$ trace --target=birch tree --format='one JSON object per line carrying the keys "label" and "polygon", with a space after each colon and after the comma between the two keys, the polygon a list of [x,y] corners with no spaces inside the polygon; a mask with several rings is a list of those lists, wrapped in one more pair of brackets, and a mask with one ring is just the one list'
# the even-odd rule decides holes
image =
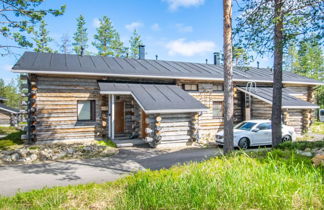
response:
{"label": "birch tree", "polygon": [[273,88],[272,111],[272,145],[275,146],[281,143],[281,125],[282,121],[281,117],[282,93],[282,79],[283,57],[289,45],[298,41],[301,39],[305,39],[310,36],[314,36],[321,41],[324,32],[323,27],[323,13],[324,5],[323,0],[241,0],[238,4],[241,14],[236,18],[235,37],[236,42],[245,49],[256,52],[260,55],[264,55],[268,53],[273,53]]}
{"label": "birch tree", "polygon": [[225,154],[231,152],[233,149],[233,114],[234,110],[233,91],[233,81],[232,58],[232,0],[223,0],[224,20],[224,35],[223,33],[224,46],[224,102],[224,145],[223,149]]}
{"label": "birch tree", "polygon": [[61,37],[59,48],[60,52],[66,54],[67,54],[71,53],[71,49],[72,45],[71,43],[70,36],[67,34],[63,34]]}

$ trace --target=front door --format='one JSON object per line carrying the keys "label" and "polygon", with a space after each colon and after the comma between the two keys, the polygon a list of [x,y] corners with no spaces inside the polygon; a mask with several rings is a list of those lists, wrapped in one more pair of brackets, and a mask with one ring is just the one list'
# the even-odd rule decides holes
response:
{"label": "front door", "polygon": [[125,125],[124,116],[124,101],[118,101],[120,102],[115,102],[115,133],[118,134],[124,133],[124,123]]}

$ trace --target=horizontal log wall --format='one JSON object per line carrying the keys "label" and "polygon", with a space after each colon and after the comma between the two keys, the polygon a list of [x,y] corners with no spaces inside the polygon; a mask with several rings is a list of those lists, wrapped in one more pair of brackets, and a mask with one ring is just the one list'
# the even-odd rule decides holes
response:
{"label": "horizontal log wall", "polygon": [[198,91],[188,91],[189,94],[198,100],[207,107],[208,107],[208,111],[203,113],[199,116],[197,120],[195,120],[198,125],[197,128],[200,141],[201,140],[214,140],[214,137],[217,132],[223,129],[224,123],[223,117],[213,117],[213,102],[224,102],[224,91],[215,91],[213,86],[222,86],[223,84],[219,82],[194,81],[189,80],[177,80],[177,85],[181,87],[185,84],[198,84]]}
{"label": "horizontal log wall", "polygon": [[288,116],[287,125],[290,126],[294,127],[296,133],[298,134],[302,134],[304,129],[303,120],[303,110],[297,109],[289,109],[288,112],[289,118]]}
{"label": "horizontal log wall", "polygon": [[10,126],[11,120],[11,115],[10,113],[3,110],[0,110],[0,126]]}
{"label": "horizontal log wall", "polygon": [[175,145],[180,144],[185,145],[192,141],[192,121],[193,113],[176,113],[172,114],[153,114],[149,115],[146,119],[148,126],[146,130],[147,135],[146,140],[150,142],[151,141],[159,141],[159,145]]}
{"label": "horizontal log wall", "polygon": [[265,102],[257,98],[253,97],[251,97],[251,119],[254,120],[267,120],[271,119],[272,109],[272,108],[271,104]]}
{"label": "horizontal log wall", "polygon": [[293,93],[292,96],[293,96],[300,99],[307,101],[308,101],[308,87],[306,86],[286,86],[287,89]]}
{"label": "horizontal log wall", "polygon": [[[36,113],[37,118],[36,125],[36,136],[38,143],[56,141],[85,141],[97,139],[103,131],[103,125],[106,126],[102,120],[102,113],[101,109],[103,106],[102,102],[103,98],[99,93],[99,88],[96,79],[92,79],[63,77],[54,77],[38,76],[36,79],[37,86],[36,103],[37,112]],[[77,103],[78,100],[96,100],[96,121],[77,121]]]}

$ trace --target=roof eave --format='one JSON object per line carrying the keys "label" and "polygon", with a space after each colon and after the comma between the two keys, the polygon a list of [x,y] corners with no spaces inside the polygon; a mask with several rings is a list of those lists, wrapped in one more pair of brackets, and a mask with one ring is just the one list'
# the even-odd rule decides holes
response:
{"label": "roof eave", "polygon": [[[149,75],[145,75],[123,74],[116,74],[96,73],[74,72],[63,72],[41,71],[28,70],[18,69],[14,69],[14,67],[11,71],[15,73],[25,73],[42,74],[63,75],[69,75],[74,74],[72,75],[87,76],[101,76],[122,77],[143,78],[147,78],[168,79],[176,79],[195,80],[216,81],[224,81],[224,79],[222,78],[199,77],[195,77],[175,76],[167,76]],[[233,81],[236,82],[255,82],[268,83],[272,83],[272,81],[266,80],[241,79],[235,79],[234,77]],[[324,85],[324,83],[310,82],[303,82],[287,81],[283,81],[284,84],[294,84],[315,85]]]}

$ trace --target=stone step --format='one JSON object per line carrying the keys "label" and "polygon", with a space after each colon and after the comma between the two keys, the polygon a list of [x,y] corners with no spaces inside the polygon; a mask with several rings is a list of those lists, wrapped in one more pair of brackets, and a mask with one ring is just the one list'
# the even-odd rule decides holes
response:
{"label": "stone step", "polygon": [[116,144],[116,145],[118,148],[123,147],[131,147],[141,145],[147,144],[141,139],[131,139],[119,140],[116,139],[112,141]]}

